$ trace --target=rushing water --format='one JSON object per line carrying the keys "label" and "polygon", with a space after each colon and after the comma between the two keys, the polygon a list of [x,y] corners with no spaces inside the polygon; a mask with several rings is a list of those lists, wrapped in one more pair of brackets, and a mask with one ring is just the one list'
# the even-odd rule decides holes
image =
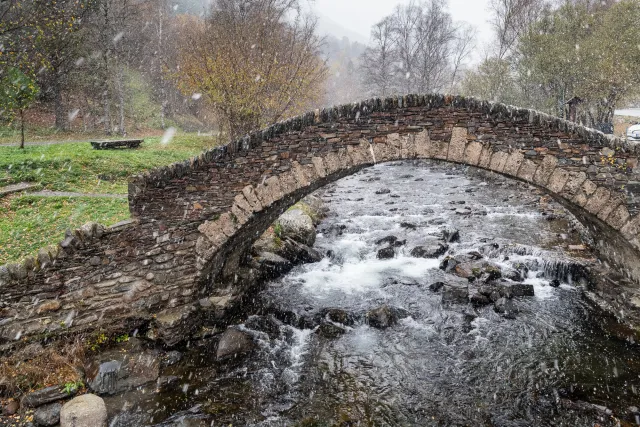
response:
{"label": "rushing water", "polygon": [[[585,426],[617,424],[610,412],[633,425],[640,424],[630,407],[640,405],[640,364],[635,346],[607,337],[598,326],[577,288],[582,285],[562,248],[578,243],[577,233],[562,219],[551,220],[538,209],[540,196],[529,187],[462,168],[428,163],[397,163],[377,166],[342,180],[322,191],[330,213],[320,226],[316,248],[327,255],[321,262],[299,266],[287,275],[266,285],[254,304],[264,313],[276,313],[281,320],[290,320],[269,334],[253,329],[251,318],[244,327],[258,339],[260,351],[238,365],[221,365],[214,362],[215,344],[210,343],[190,349],[182,363],[166,369],[163,375],[175,375],[179,379],[172,391],[151,393],[152,389],[134,391],[109,402],[111,406],[122,404],[127,410],[114,419],[113,426],[162,421],[172,415],[167,425],[333,426],[370,425],[408,426],[455,425],[520,426],[543,425]],[[442,233],[444,227],[459,229],[461,242],[450,244],[449,255],[477,250],[503,268],[527,265],[529,270],[524,282],[534,286],[535,296],[515,298],[518,312],[515,319],[507,319],[495,312],[492,305],[476,308],[466,304],[443,304],[441,294],[428,289],[431,283],[453,279],[439,269],[440,259],[411,258],[409,250]],[[304,320],[317,318],[327,308],[344,309],[354,320],[338,338],[326,338],[316,332],[314,322]],[[404,309],[411,315],[383,331],[366,325],[364,314],[383,304]],[[382,246],[375,242],[391,234],[406,242],[391,260],[378,260],[375,254]],[[553,279],[561,279],[561,287],[549,286]]]}

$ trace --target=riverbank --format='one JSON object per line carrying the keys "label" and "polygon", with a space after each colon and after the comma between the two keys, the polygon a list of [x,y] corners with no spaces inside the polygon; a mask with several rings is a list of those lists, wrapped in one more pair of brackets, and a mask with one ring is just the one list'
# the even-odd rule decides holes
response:
{"label": "riverbank", "polygon": [[[157,343],[158,331],[142,328],[83,338],[82,361],[69,377],[50,377],[51,388],[35,392],[35,397],[50,393],[69,401],[73,393],[93,392],[103,400],[110,427],[222,423],[265,426],[354,424],[427,425],[434,422],[444,425],[502,425],[506,420],[542,424],[555,417],[566,425],[617,425],[618,420],[634,422],[633,391],[640,368],[633,363],[634,345],[606,334],[596,312],[583,302],[582,291],[597,291],[599,271],[584,231],[561,206],[534,188],[491,173],[433,162],[380,165],[330,186],[290,210],[258,240],[236,273],[239,280],[246,280],[244,297],[238,297],[236,309],[223,319],[210,316],[220,297],[201,299],[194,324],[167,329],[176,347],[167,349]],[[25,372],[30,360],[57,373],[65,372],[28,355],[27,348],[14,365],[16,372]],[[35,416],[36,408],[21,407],[21,422]],[[33,346],[34,354],[42,354],[42,347]]]}

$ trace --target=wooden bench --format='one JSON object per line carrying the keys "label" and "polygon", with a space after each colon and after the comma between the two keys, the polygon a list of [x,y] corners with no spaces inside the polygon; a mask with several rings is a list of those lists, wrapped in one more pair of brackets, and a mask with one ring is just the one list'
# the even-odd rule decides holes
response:
{"label": "wooden bench", "polygon": [[100,150],[103,149],[118,149],[122,148],[127,149],[134,149],[139,147],[144,140],[142,139],[128,139],[126,140],[117,140],[95,141],[90,141],[90,142],[94,149]]}

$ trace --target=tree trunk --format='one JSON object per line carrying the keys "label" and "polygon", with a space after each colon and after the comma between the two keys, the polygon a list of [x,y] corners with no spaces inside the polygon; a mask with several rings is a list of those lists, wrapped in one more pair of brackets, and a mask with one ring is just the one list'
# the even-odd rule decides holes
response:
{"label": "tree trunk", "polygon": [[57,70],[53,70],[54,81],[52,86],[54,91],[54,103],[55,125],[56,129],[64,131],[67,130],[68,120],[65,114],[63,102],[62,97],[62,93],[59,74]]}
{"label": "tree trunk", "polygon": [[119,101],[119,132],[122,136],[126,136],[125,111],[124,74],[123,65],[119,64],[118,66],[117,75],[118,103]]}
{"label": "tree trunk", "polygon": [[25,129],[24,110],[22,109],[20,109],[21,125],[21,142],[20,149],[24,149],[25,147]]}

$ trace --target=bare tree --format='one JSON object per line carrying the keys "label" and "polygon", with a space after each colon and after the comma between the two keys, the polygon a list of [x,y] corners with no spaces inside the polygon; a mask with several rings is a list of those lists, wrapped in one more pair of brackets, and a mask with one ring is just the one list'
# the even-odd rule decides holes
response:
{"label": "bare tree", "polygon": [[536,21],[544,9],[547,0],[490,0],[489,6],[492,16],[490,21],[497,39],[496,55],[498,59],[503,59],[512,53],[521,35],[528,30],[529,26]]}
{"label": "bare tree", "polygon": [[393,14],[375,26],[372,31],[373,46],[369,48],[363,57],[362,69],[366,84],[376,90],[378,94],[386,94],[390,89],[407,93],[416,92],[442,91],[452,87],[456,81],[460,70],[473,48],[474,30],[468,25],[454,24],[447,10],[446,0],[430,0],[419,3],[412,2],[405,6],[398,6]]}
{"label": "bare tree", "polygon": [[460,24],[460,25],[454,46],[454,52],[452,64],[451,83],[449,92],[453,93],[455,88],[458,84],[461,76],[462,67],[464,63],[468,58],[476,46],[475,43],[477,32],[475,28],[468,24]]}
{"label": "bare tree", "polygon": [[420,7],[420,17],[415,33],[417,44],[415,71],[415,90],[422,92],[438,91],[443,89],[448,82],[448,75],[451,69],[451,61],[453,57],[453,49],[457,36],[451,17],[446,11],[444,0],[432,0]]}
{"label": "bare tree", "polygon": [[372,28],[371,35],[372,46],[367,48],[362,57],[362,64],[361,68],[363,83],[371,94],[384,97],[390,95],[394,90],[394,69],[396,60],[396,54],[392,37],[392,20],[388,17],[379,22]]}

